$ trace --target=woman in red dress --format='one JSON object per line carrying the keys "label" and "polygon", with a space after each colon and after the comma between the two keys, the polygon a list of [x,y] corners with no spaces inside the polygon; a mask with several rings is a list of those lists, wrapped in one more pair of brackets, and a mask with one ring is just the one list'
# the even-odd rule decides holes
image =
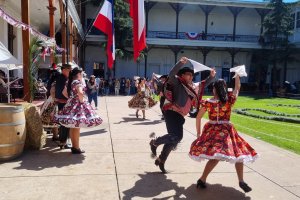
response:
{"label": "woman in red dress", "polygon": [[[235,88],[233,92],[227,92],[225,80],[220,79],[213,84],[213,91],[214,97],[210,99],[206,100],[201,103],[201,108],[197,116],[196,122],[197,134],[198,138],[192,143],[190,150],[189,155],[193,160],[200,161],[207,159],[209,160],[206,165],[202,175],[197,183],[197,188],[206,188],[206,179],[209,174],[220,161],[226,161],[231,163],[235,163],[235,166],[239,182],[239,186],[246,192],[253,190],[243,181],[243,163],[252,162],[257,158],[257,153],[237,132],[230,120],[231,110],[238,96],[240,88],[240,77],[237,75],[235,79]],[[207,110],[208,111],[209,121],[204,126],[201,135],[201,119]]]}

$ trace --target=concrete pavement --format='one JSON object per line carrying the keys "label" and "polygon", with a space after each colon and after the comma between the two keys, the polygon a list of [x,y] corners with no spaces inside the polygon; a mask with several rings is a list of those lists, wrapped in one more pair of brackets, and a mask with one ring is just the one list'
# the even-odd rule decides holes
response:
{"label": "concrete pavement", "polygon": [[254,163],[245,165],[245,181],[254,189],[249,193],[245,194],[238,186],[234,165],[221,161],[208,178],[208,188],[204,190],[197,190],[195,183],[201,174],[206,162],[199,163],[192,160],[188,157],[189,146],[195,138],[195,119],[187,117],[184,129],[184,137],[177,150],[171,153],[165,166],[169,173],[164,175],[160,173],[158,168],[154,164],[154,160],[150,158],[149,140],[149,134],[154,131],[159,136],[166,133],[165,125],[161,118],[158,105],[146,112],[146,120],[135,118],[135,111],[128,108],[127,102],[131,97],[118,97],[100,97],[100,107],[98,111],[104,122],[98,127],[90,129],[82,129],[80,144],[86,153],[82,155],[72,155],[69,150],[60,150],[49,136],[45,149],[38,151],[27,151],[20,157],[10,162],[0,163],[0,200],[24,200],[47,199],[55,200],[82,199],[121,200],[138,199],[185,199],[192,200],[197,199],[206,200],[223,199],[237,200],[244,199],[248,200],[285,199],[291,200],[300,199],[300,156],[246,135],[241,135],[260,153],[260,158]]}

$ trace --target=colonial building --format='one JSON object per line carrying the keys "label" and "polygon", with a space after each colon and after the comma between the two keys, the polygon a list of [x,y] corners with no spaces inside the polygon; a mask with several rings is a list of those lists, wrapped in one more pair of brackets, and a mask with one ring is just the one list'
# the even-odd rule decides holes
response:
{"label": "colonial building", "polygon": [[[89,33],[85,45],[85,66],[88,73],[98,73],[105,76],[126,77],[132,77],[135,75],[150,77],[153,72],[160,74],[166,74],[174,64],[182,55],[216,68],[218,76],[229,80],[229,68],[237,64],[245,64],[249,75],[247,78],[243,78],[242,82],[257,84],[263,80],[265,84],[269,82],[270,66],[264,66],[264,70],[260,70],[257,62],[258,56],[256,52],[262,48],[262,43],[265,40],[261,36],[263,32],[262,22],[270,10],[266,7],[268,2],[229,0],[212,0],[208,1],[198,0],[156,0],[152,1],[145,1],[145,6],[147,33],[147,44],[148,48],[147,57],[137,64],[131,60],[123,60],[117,59],[116,62],[115,72],[110,72],[106,66],[106,55],[101,43],[105,41],[105,37],[98,31],[94,29]],[[295,16],[295,33],[289,40],[299,46],[300,38],[300,6],[294,7]],[[299,62],[289,63],[287,71],[287,79],[291,82],[299,80],[300,74],[300,63]],[[97,7],[92,4],[85,5],[86,29],[97,13]],[[280,65],[277,74],[283,79],[282,70]],[[200,80],[200,74],[196,79]]]}

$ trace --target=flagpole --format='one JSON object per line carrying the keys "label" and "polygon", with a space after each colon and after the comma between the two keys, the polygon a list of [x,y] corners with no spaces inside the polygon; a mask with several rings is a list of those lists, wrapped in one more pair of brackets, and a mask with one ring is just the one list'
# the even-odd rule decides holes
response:
{"label": "flagpole", "polygon": [[68,19],[69,19],[68,14],[68,0],[65,0],[66,8],[66,43],[67,59],[67,64],[69,64],[69,34]]}
{"label": "flagpole", "polygon": [[86,32],[79,45],[78,44],[78,48],[80,48],[86,39],[86,38],[90,31],[93,27],[93,25],[97,16],[101,9],[102,5],[99,5],[98,9],[97,10],[96,14],[94,14],[95,17],[93,19],[93,23],[90,23],[90,24]]}

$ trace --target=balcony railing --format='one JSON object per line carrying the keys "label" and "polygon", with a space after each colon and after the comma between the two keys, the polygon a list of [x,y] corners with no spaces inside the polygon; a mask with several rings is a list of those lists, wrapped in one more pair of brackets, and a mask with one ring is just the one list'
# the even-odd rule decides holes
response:
{"label": "balcony railing", "polygon": [[[196,40],[200,40],[219,41],[233,41],[233,35],[231,34],[209,34],[203,35],[202,33],[194,34],[191,37],[188,33],[182,32],[178,32],[178,37],[177,39]],[[176,39],[176,33],[177,32],[161,31],[148,31],[147,34],[147,38],[153,38],[172,39]],[[238,42],[246,42],[257,43],[259,40],[259,36],[253,35],[236,35],[235,37],[235,41]]]}

